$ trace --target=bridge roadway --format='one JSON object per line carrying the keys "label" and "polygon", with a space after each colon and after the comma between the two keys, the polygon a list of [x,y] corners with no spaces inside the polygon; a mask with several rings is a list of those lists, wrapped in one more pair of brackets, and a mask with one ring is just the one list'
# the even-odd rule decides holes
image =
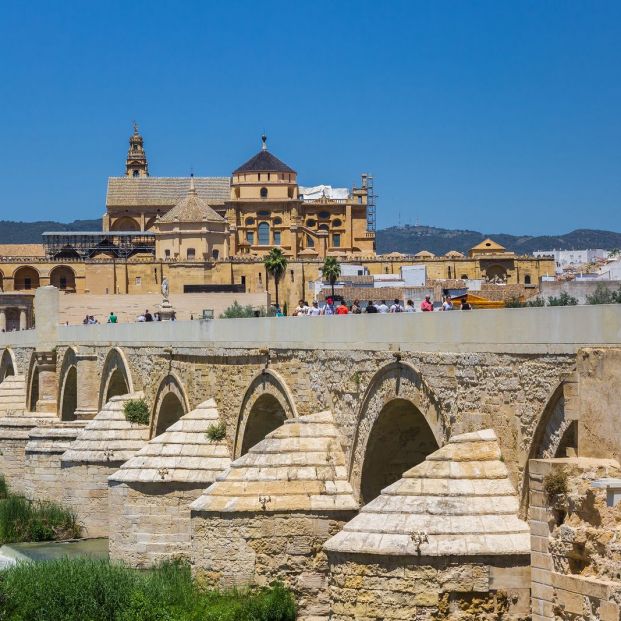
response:
{"label": "bridge roadway", "polygon": [[[47,326],[45,340],[59,346],[168,346],[175,346],[182,349],[211,346],[221,348],[262,348],[351,350],[358,349],[375,351],[396,350],[407,352],[480,352],[550,354],[575,353],[580,347],[596,345],[618,345],[621,341],[621,305],[579,306],[463,311],[386,315],[356,315],[328,317],[253,318],[248,319],[112,324],[89,326]],[[41,341],[36,330],[0,334],[0,346],[35,346]]]}

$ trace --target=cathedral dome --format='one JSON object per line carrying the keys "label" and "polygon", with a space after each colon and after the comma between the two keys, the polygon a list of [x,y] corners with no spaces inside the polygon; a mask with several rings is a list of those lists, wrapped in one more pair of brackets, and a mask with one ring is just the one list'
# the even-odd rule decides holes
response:
{"label": "cathedral dome", "polygon": [[233,174],[267,172],[296,174],[296,171],[277,158],[267,150],[267,137],[263,134],[262,139],[262,150],[234,171]]}

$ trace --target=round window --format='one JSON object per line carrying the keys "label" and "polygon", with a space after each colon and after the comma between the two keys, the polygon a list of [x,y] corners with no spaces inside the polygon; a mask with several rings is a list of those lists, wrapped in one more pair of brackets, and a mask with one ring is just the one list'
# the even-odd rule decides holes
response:
{"label": "round window", "polygon": [[279,217],[275,217],[273,223],[275,224],[273,225],[278,225],[282,224],[282,219]]}
{"label": "round window", "polygon": [[332,223],[332,224],[334,227],[338,227],[342,226],[342,221],[339,219],[335,219]]}
{"label": "round window", "polygon": [[248,217],[247,219],[246,217],[245,224],[248,225],[252,225],[255,223],[255,219],[252,217]]}
{"label": "round window", "polygon": [[270,212],[266,210],[263,210],[258,212],[258,216],[263,217],[268,217],[270,216]]}
{"label": "round window", "polygon": [[316,221],[313,219],[308,219],[306,223],[307,226],[309,227],[313,227],[316,225]]}
{"label": "round window", "polygon": [[318,216],[320,219],[328,219],[330,215],[329,212],[325,211],[323,211],[319,213]]}

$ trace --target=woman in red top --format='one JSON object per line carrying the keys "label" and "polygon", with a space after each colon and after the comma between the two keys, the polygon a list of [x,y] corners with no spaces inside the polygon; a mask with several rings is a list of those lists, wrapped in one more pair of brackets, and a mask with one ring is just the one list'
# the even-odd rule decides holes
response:
{"label": "woman in red top", "polygon": [[349,314],[347,313],[349,312],[344,300],[342,300],[341,303],[336,310],[336,314],[339,315]]}
{"label": "woman in red top", "polygon": [[433,310],[433,305],[430,300],[430,295],[426,295],[424,300],[421,304],[421,311],[426,312],[432,312]]}

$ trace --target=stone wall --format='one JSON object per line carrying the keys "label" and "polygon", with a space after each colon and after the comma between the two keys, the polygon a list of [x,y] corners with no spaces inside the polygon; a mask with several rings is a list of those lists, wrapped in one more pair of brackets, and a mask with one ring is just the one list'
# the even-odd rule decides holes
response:
{"label": "stone wall", "polygon": [[[599,478],[620,475],[621,467],[612,459],[561,458],[553,459],[531,460],[529,467],[530,475],[530,506],[532,585],[532,621],[563,619],[574,621],[619,621],[621,617],[621,555],[616,539],[621,518],[621,504],[611,508],[606,505],[605,490],[592,488],[591,482]],[[555,489],[561,493],[553,493],[549,476],[553,473],[563,473],[560,480],[565,483]]]}
{"label": "stone wall", "polygon": [[83,536],[90,537],[107,537],[110,533],[110,517],[108,513],[108,484],[107,477],[115,472],[121,464],[112,462],[104,464],[86,463],[72,463],[62,462],[57,476],[63,483],[63,491],[62,502],[72,509],[76,514],[83,531]]}
{"label": "stone wall", "polygon": [[110,527],[109,549],[111,558],[129,565],[142,568],[152,566],[162,561],[179,558],[190,560],[191,530],[189,505],[203,492],[203,487],[185,486],[179,483],[135,484],[130,485],[111,481],[108,494]]}
{"label": "stone wall", "polygon": [[330,513],[313,513],[295,512],[280,514],[233,513],[219,514],[192,512],[192,560],[193,572],[198,580],[212,586],[227,587],[250,584],[266,585],[275,580],[280,580],[294,592],[301,619],[327,616],[329,609],[327,586],[328,574],[327,558],[322,547],[327,539],[341,530],[343,524],[353,517],[354,512]]}
{"label": "stone wall", "polygon": [[500,558],[460,559],[460,563],[452,562],[450,557],[417,560],[410,558],[330,553],[330,568],[329,589],[331,604],[331,621],[378,621],[382,620],[417,621],[448,619],[455,621],[490,621],[500,619],[504,621],[523,621],[529,618],[529,578],[528,558],[524,556],[522,566],[504,567]]}

